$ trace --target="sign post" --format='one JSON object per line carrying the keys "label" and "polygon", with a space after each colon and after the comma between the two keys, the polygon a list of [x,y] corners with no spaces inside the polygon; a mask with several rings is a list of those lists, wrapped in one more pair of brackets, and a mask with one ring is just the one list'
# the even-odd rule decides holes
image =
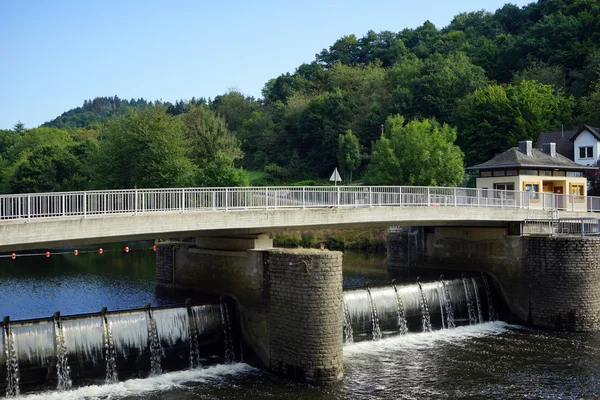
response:
{"label": "sign post", "polygon": [[334,181],[334,185],[337,186],[337,182],[341,182],[342,180],[342,179],[338,171],[337,167],[336,167],[331,176],[329,180],[332,181]]}

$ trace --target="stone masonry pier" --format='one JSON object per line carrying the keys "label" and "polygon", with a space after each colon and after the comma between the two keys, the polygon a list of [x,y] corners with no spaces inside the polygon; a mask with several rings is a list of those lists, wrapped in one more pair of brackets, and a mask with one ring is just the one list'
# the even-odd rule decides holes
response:
{"label": "stone masonry pier", "polygon": [[250,349],[262,366],[277,374],[299,381],[320,385],[330,384],[341,380],[343,376],[342,331],[342,256],[341,252],[309,249],[272,249],[272,240],[265,235],[248,235],[233,238],[213,237],[198,237],[194,243],[160,244],[157,249],[157,279],[160,285],[178,288],[191,288],[204,292],[230,295],[237,300],[245,350]]}

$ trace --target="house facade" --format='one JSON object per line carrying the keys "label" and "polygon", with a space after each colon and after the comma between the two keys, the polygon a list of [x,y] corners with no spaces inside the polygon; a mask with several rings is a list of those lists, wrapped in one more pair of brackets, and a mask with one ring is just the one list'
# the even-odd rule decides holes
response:
{"label": "house facade", "polygon": [[587,180],[585,176],[585,171],[597,168],[581,165],[556,152],[556,143],[547,143],[542,145],[542,149],[534,149],[531,141],[520,141],[518,147],[514,147],[481,164],[466,168],[478,172],[477,187],[484,197],[515,196],[511,191],[521,191],[530,193],[527,200],[531,206],[535,207],[536,203],[545,205],[552,204],[559,208],[564,208],[582,210],[586,209],[585,197],[587,193]]}
{"label": "house facade", "polygon": [[574,145],[574,156],[573,160],[580,165],[594,165],[597,161],[600,155],[600,132],[599,128],[595,128],[587,125],[584,125],[571,139]]}

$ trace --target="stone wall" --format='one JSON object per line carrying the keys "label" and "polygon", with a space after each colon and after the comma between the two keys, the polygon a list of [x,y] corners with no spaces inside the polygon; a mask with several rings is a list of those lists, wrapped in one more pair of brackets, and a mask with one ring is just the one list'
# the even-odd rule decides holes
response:
{"label": "stone wall", "polygon": [[271,352],[271,369],[275,372],[302,381],[318,384],[327,384],[341,380],[343,375],[342,328],[342,256],[340,252],[314,250],[279,250],[275,249],[268,252],[270,305],[269,316]]}
{"label": "stone wall", "polygon": [[167,287],[172,287],[174,279],[173,272],[174,274],[174,260],[173,245],[165,243],[161,243],[156,246],[156,278],[158,284]]}
{"label": "stone wall", "polygon": [[543,328],[576,331],[587,331],[600,330],[600,238],[590,237],[524,237],[510,234],[506,228],[435,227],[426,229],[423,262],[417,266],[434,269],[461,271],[477,273],[484,271],[492,277],[492,282],[512,315],[523,323]]}
{"label": "stone wall", "polygon": [[553,329],[576,331],[591,331],[600,329],[600,238],[592,237],[525,237],[527,271],[530,278],[530,300],[529,322],[536,326]]}
{"label": "stone wall", "polygon": [[414,227],[406,226],[404,227],[398,227],[390,231],[387,241],[388,261],[389,268],[401,268],[413,266],[417,266],[423,262],[424,242],[424,227]]}
{"label": "stone wall", "polygon": [[[342,336],[342,253],[310,249],[216,250],[189,244],[179,244],[170,260],[174,260],[174,267],[169,282],[167,251],[161,252],[157,249],[157,278],[162,277],[161,285],[195,289],[204,292],[230,295],[237,300],[243,339],[246,349],[250,349],[262,365],[276,373],[301,381],[317,384],[328,384],[341,380],[343,373]],[[203,240],[196,243],[208,246],[210,241]],[[218,245],[222,247],[222,240]]]}

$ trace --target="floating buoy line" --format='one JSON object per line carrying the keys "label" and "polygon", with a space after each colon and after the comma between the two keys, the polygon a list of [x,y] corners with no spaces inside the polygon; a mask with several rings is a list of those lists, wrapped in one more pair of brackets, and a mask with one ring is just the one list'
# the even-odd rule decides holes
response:
{"label": "floating buoy line", "polygon": [[53,255],[70,255],[77,256],[81,254],[92,253],[96,253],[101,255],[107,252],[123,252],[128,253],[134,250],[148,250],[150,249],[156,252],[157,245],[153,245],[152,247],[147,247],[133,248],[126,246],[120,249],[112,249],[108,250],[101,248],[90,250],[82,250],[75,249],[71,251],[62,251],[52,252],[48,251],[40,253],[18,253],[4,254],[0,255],[0,258],[10,258],[14,260],[21,257],[44,256],[49,259]]}

